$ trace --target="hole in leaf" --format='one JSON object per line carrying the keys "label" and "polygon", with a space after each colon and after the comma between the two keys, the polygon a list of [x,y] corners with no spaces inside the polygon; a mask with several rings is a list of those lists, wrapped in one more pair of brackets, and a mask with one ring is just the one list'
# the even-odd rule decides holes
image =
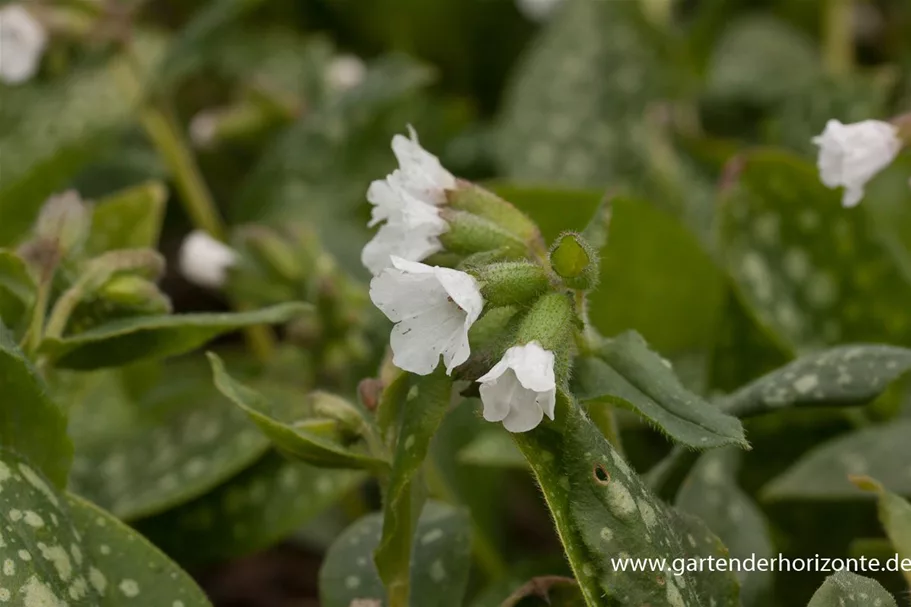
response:
{"label": "hole in leaf", "polygon": [[598,463],[594,467],[593,471],[593,475],[596,481],[600,484],[607,485],[610,481],[611,477],[608,471],[603,464]]}

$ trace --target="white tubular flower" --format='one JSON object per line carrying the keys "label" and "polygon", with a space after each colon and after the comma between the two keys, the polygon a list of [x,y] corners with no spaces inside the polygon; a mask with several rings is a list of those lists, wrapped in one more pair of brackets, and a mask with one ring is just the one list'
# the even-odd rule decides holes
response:
{"label": "white tubular flower", "polygon": [[228,269],[237,262],[237,255],[234,250],[213,238],[203,231],[196,230],[185,238],[179,253],[179,266],[181,274],[191,283],[208,288],[217,289],[223,286],[226,280]]}
{"label": "white tubular flower", "polygon": [[362,83],[366,75],[367,69],[363,61],[355,55],[346,54],[338,56],[332,60],[326,70],[326,80],[331,89],[338,91],[346,91]]}
{"label": "white tubular flower", "polygon": [[42,25],[30,15],[28,11],[19,4],[11,4],[0,9],[0,80],[9,84],[19,84],[31,79],[37,71],[47,42],[47,35]]}
{"label": "white tubular flower", "polygon": [[888,166],[897,156],[902,146],[896,127],[886,122],[871,120],[845,125],[837,120],[829,120],[823,133],[812,140],[819,147],[818,164],[821,181],[829,188],[845,187],[842,203],[844,207],[854,207],[863,199],[865,185],[878,173]]}
{"label": "white tubular flower", "polygon": [[371,281],[370,296],[373,302],[395,325],[391,334],[391,344],[394,364],[403,370],[420,375],[428,375],[436,368],[441,354],[448,373],[468,359],[470,353],[468,330],[480,315],[484,304],[478,284],[473,277],[463,272],[446,268],[434,267],[392,256],[392,265]]}
{"label": "white tubular flower", "polygon": [[410,261],[421,261],[430,255],[443,249],[438,237],[448,230],[448,225],[440,216],[438,205],[446,201],[446,190],[456,187],[456,179],[444,169],[437,158],[422,148],[413,129],[409,127],[410,139],[397,134],[393,139],[392,148],[401,166],[384,180],[373,181],[367,193],[367,199],[373,206],[369,227],[373,227],[382,222],[386,222],[373,239],[362,250],[362,262],[375,276],[391,265],[390,256],[395,256]]}
{"label": "white tubular flower", "polygon": [[526,432],[538,426],[545,414],[553,421],[555,413],[556,389],[553,352],[546,350],[535,340],[527,344],[509,348],[499,362],[486,374],[479,379],[484,419],[493,422],[502,422],[506,430],[516,433]]}
{"label": "white tubular flower", "polygon": [[557,7],[564,0],[515,0],[519,10],[527,19],[537,22],[544,22],[551,16]]}

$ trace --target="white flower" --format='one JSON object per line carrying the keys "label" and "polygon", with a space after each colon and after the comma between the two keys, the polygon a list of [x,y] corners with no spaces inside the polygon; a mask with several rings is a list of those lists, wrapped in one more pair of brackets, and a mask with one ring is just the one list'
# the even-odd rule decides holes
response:
{"label": "white flower", "polygon": [[201,286],[214,289],[220,288],[226,281],[228,269],[236,263],[237,255],[234,250],[213,238],[203,231],[196,230],[185,238],[179,253],[179,265],[181,274],[191,283]]}
{"label": "white flower", "polygon": [[553,13],[557,6],[561,4],[563,0],[516,0],[517,7],[522,14],[530,20],[537,22],[542,22],[547,20]]}
{"label": "white flower", "polygon": [[428,375],[436,368],[441,354],[448,373],[467,360],[470,353],[468,330],[480,315],[484,304],[478,285],[473,277],[463,272],[446,268],[434,267],[393,256],[391,260],[393,267],[387,268],[370,282],[370,296],[373,302],[395,325],[391,334],[391,344],[394,364],[403,370],[420,375]]}
{"label": "white flower", "polygon": [[409,126],[410,138],[398,135],[393,138],[392,147],[399,162],[399,168],[382,180],[373,181],[367,193],[367,199],[373,206],[369,227],[386,222],[362,252],[362,262],[375,276],[391,265],[390,257],[394,255],[409,261],[420,261],[443,248],[438,237],[448,230],[448,225],[440,216],[438,205],[446,203],[446,190],[456,188],[456,178],[443,168],[437,157],[422,148],[413,129]]}
{"label": "white flower", "polygon": [[837,120],[829,120],[823,133],[812,140],[819,147],[818,166],[821,180],[829,189],[844,186],[843,207],[855,207],[863,197],[865,185],[878,173],[888,166],[896,157],[902,146],[896,127],[886,122],[871,120],[845,125]]}
{"label": "white flower", "polygon": [[30,15],[28,11],[19,4],[11,4],[0,9],[0,80],[10,84],[19,84],[32,78],[37,71],[47,42],[47,35],[42,25]]}
{"label": "white flower", "polygon": [[348,90],[360,84],[364,79],[366,75],[366,66],[362,60],[354,55],[341,55],[334,58],[330,63],[326,70],[326,80],[330,87],[337,91],[343,91]]}
{"label": "white flower", "polygon": [[517,433],[531,430],[541,422],[545,414],[553,421],[555,413],[556,389],[553,352],[543,349],[537,341],[509,348],[499,362],[486,374],[479,379],[484,419],[493,422],[502,422],[506,430]]}
{"label": "white flower", "polygon": [[190,139],[197,148],[203,149],[212,146],[216,138],[218,129],[218,117],[215,111],[209,110],[205,110],[196,114],[191,120],[189,126],[189,131]]}

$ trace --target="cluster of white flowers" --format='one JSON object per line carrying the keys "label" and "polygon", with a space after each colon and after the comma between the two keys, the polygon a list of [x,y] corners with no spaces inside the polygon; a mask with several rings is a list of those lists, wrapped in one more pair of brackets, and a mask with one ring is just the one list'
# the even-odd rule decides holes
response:
{"label": "cluster of white flowers", "polygon": [[438,237],[449,229],[446,221],[440,217],[439,206],[447,201],[446,191],[456,187],[456,178],[444,168],[437,157],[427,152],[420,145],[415,131],[409,127],[410,139],[397,134],[393,139],[392,148],[400,167],[385,179],[373,182],[368,189],[367,200],[374,205],[370,227],[383,223],[378,232],[362,251],[362,261],[375,277],[390,266],[392,255],[410,261],[420,261],[443,249]]}
{"label": "cluster of white flowers", "polygon": [[[376,274],[369,287],[372,302],[395,324],[391,334],[392,362],[403,370],[420,375],[432,374],[442,357],[448,373],[469,359],[470,351],[468,332],[483,310],[485,303],[478,283],[470,274],[453,269],[431,266],[418,262],[425,257],[441,249],[437,236],[446,230],[445,222],[439,218],[437,207],[446,201],[445,190],[455,186],[456,179],[441,166],[437,158],[420,147],[413,129],[409,140],[398,135],[392,143],[401,168],[384,180],[373,182],[368,192],[368,200],[374,204],[372,224],[386,220],[378,235],[364,248],[363,263]],[[533,342],[510,348],[499,362],[479,380],[485,420],[502,423],[510,432],[525,432],[537,426],[545,414],[553,420],[556,397],[554,354]]]}
{"label": "cluster of white flowers", "polygon": [[25,82],[32,78],[38,70],[47,42],[47,34],[43,26],[20,4],[9,4],[0,9],[0,80],[8,84],[17,84]]}
{"label": "cluster of white flowers", "polygon": [[829,188],[845,187],[842,203],[846,207],[854,207],[862,200],[866,184],[875,176],[893,162],[903,146],[897,127],[887,122],[871,120],[846,125],[837,120],[829,120],[823,133],[812,140],[819,147],[818,164],[821,181]]}

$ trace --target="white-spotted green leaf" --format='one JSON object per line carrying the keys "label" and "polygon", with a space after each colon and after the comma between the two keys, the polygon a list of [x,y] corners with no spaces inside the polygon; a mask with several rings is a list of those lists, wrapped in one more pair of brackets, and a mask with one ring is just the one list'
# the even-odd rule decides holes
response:
{"label": "white-spotted green leaf", "polygon": [[255,311],[235,313],[209,313],[130,317],[105,323],[84,332],[57,338],[47,338],[43,341],[41,349],[51,360],[56,367],[83,370],[123,365],[140,360],[165,358],[192,351],[218,336],[244,327],[263,324],[276,324],[288,321],[308,310],[308,306],[297,303],[287,303]]}
{"label": "white-spotted green leaf", "polygon": [[234,379],[229,375],[220,358],[209,352],[215,384],[219,391],[241,409],[273,443],[277,448],[291,457],[322,467],[339,468],[359,468],[376,469],[386,467],[386,462],[368,453],[360,436],[349,435],[336,420],[323,417],[309,417],[260,391],[251,388]]}
{"label": "white-spotted green leaf", "polygon": [[878,494],[878,511],[880,520],[900,560],[899,563],[906,562],[910,565],[906,568],[902,568],[903,574],[911,585],[911,504],[905,499],[888,491],[878,482],[867,477],[854,477],[853,482],[860,488]]}
{"label": "white-spotted green leaf", "polygon": [[31,275],[24,261],[11,250],[0,248],[0,318],[10,326],[15,327],[19,325],[32,305],[36,290],[35,280]]}
{"label": "white-spotted green leaf", "polygon": [[38,469],[59,487],[65,486],[73,455],[73,445],[66,431],[66,418],[64,413],[50,397],[44,381],[13,340],[12,333],[0,322],[0,408],[0,448],[16,453]]}
{"label": "white-spotted green leaf", "polygon": [[911,419],[899,419],[888,424],[862,429],[821,444],[804,455],[786,471],[771,481],[764,489],[764,498],[771,500],[798,499],[803,500],[829,500],[854,499],[865,495],[849,481],[849,476],[869,476],[875,478],[891,491],[901,495],[911,495]]}
{"label": "white-spotted green leaf", "polygon": [[816,167],[792,155],[775,151],[756,151],[738,160],[736,178],[722,196],[722,253],[740,296],[749,310],[786,348],[798,351],[840,342],[862,341],[901,344],[911,343],[911,284],[886,245],[876,237],[864,208],[844,209],[840,204],[842,193],[825,187],[820,181]]}
{"label": "white-spotted green leaf", "polygon": [[230,480],[193,501],[136,523],[138,530],[184,566],[210,564],[248,555],[266,548],[291,535],[359,486],[364,481],[364,474],[356,471],[320,469],[301,462],[290,461],[278,454],[272,453]]}
{"label": "white-spotted green leaf", "polygon": [[[438,502],[427,502],[416,524],[413,540],[411,565],[408,572],[411,590],[410,607],[462,607],[470,566],[470,521],[466,512]],[[379,512],[360,519],[343,532],[328,550],[319,574],[320,599],[322,607],[349,607],[357,604],[357,599],[385,604],[386,594],[372,557],[380,541],[384,519]]]}
{"label": "white-spotted green leaf", "polygon": [[[736,472],[739,466],[740,453],[729,448],[713,450],[702,454],[681,487],[676,497],[676,507],[701,519],[728,548],[733,558],[773,558],[774,551],[764,515],[750,497],[737,486]],[[741,600],[748,607],[761,607],[768,604],[773,577],[769,571],[738,572],[741,589]]]}
{"label": "white-spotted green leaf", "polygon": [[386,587],[392,602],[417,599],[418,595],[409,595],[409,569],[412,558],[412,535],[417,514],[420,510],[420,486],[414,486],[413,482],[425,460],[433,437],[442,422],[451,402],[452,381],[445,372],[443,365],[439,365],[432,374],[422,377],[414,377],[397,421],[397,429],[390,474],[384,500],[382,536],[374,556],[377,570]]}
{"label": "white-spotted green leaf", "polygon": [[542,424],[530,432],[515,435],[515,440],[530,464],[543,493],[573,572],[588,606],[597,607],[614,603],[634,605],[647,604],[657,607],[714,604],[718,607],[739,606],[737,582],[732,574],[687,572],[680,578],[668,572],[624,571],[615,560],[621,552],[639,558],[685,558],[693,555],[727,557],[727,552],[717,539],[695,521],[673,510],[653,495],[637,475],[585,415],[580,406],[560,390],[558,397],[556,422]]}
{"label": "white-spotted green leaf", "polygon": [[209,607],[210,603],[190,577],[142,537],[106,512],[83,500],[57,491],[46,478],[20,458],[8,452],[0,451],[0,520],[3,541],[0,545],[0,602],[26,607],[120,607],[154,605],[169,607]]}
{"label": "white-spotted green leaf", "polygon": [[[158,513],[203,495],[258,460],[268,449],[268,442],[242,412],[233,406],[209,383],[192,382],[187,386],[179,386],[179,379],[173,389],[161,388],[160,395],[123,405],[143,413],[128,415],[122,432],[80,442],[80,436],[76,434],[77,452],[70,480],[70,490],[98,504],[124,520],[132,520]],[[106,414],[97,401],[86,400],[73,415],[84,421],[78,427],[85,427],[89,421]],[[111,403],[116,415],[117,403]],[[129,398],[122,394],[118,396],[125,401]],[[170,371],[179,372],[180,366]]]}
{"label": "white-spotted green leaf", "polygon": [[741,418],[760,414],[788,407],[815,406],[849,406],[865,404],[877,398],[889,384],[911,370],[911,350],[892,346],[859,344],[838,347],[804,356],[775,371],[760,378],[721,400],[719,404],[726,412]]}
{"label": "white-spotted green leaf", "polygon": [[157,248],[168,193],[165,185],[157,181],[152,181],[113,194],[97,201],[93,209],[91,230],[85,247],[87,255],[95,256],[105,252],[120,249]]}
{"label": "white-spotted green leaf", "polygon": [[638,413],[674,440],[694,448],[708,448],[726,445],[748,446],[741,422],[685,388],[674,374],[669,363],[653,352],[638,333],[628,332],[604,343],[595,356],[579,358],[574,369],[574,392],[582,401],[603,402],[624,406]]}
{"label": "white-spotted green leaf", "polygon": [[897,607],[895,598],[887,592],[879,582],[847,571],[843,571],[829,576],[812,597],[807,607]]}

